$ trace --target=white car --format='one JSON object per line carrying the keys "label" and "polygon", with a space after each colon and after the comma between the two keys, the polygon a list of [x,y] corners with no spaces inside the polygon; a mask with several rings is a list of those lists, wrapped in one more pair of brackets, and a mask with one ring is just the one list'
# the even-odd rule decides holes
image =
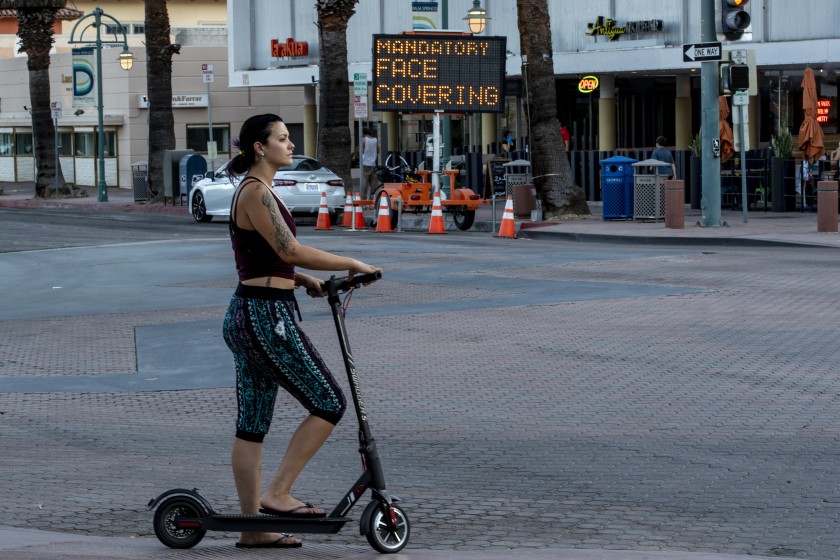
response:
{"label": "white car", "polygon": [[[342,179],[313,158],[301,155],[294,155],[292,165],[280,169],[275,176],[273,186],[293,215],[317,217],[321,202],[321,193],[325,191],[332,224],[338,221],[343,211],[346,195]],[[197,181],[191,189],[188,198],[189,212],[197,222],[209,222],[214,216],[229,219],[233,194],[242,177],[234,177],[233,181],[227,176],[227,163],[214,172],[208,172],[205,178]]]}

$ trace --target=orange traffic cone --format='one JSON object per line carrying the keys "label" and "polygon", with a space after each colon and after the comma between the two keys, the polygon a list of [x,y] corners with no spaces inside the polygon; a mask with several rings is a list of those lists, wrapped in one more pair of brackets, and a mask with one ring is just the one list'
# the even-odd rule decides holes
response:
{"label": "orange traffic cone", "polygon": [[321,199],[317,221],[315,230],[331,230],[330,216],[326,198],[326,192],[321,191]]}
{"label": "orange traffic cone", "polygon": [[439,192],[437,190],[434,192],[433,205],[428,234],[446,234],[444,223]]}
{"label": "orange traffic cone", "polygon": [[513,204],[512,197],[508,195],[505,206],[503,217],[497,237],[516,238]]}
{"label": "orange traffic cone", "polygon": [[392,226],[390,218],[390,213],[389,196],[383,192],[383,193],[380,197],[380,202],[377,219],[376,232],[392,232]]}
{"label": "orange traffic cone", "polygon": [[341,225],[341,227],[345,227],[350,228],[353,224],[353,203],[352,194],[348,193],[346,197],[343,215]]}
{"label": "orange traffic cone", "polygon": [[355,195],[353,208],[354,214],[354,220],[355,220],[353,228],[356,230],[365,230],[364,218],[363,209],[360,203],[361,198],[359,191]]}

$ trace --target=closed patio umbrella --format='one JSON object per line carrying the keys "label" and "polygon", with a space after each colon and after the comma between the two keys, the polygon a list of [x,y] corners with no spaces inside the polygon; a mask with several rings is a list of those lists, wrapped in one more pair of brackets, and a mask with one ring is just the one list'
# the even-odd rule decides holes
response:
{"label": "closed patio umbrella", "polygon": [[721,164],[730,159],[734,154],[734,139],[731,127],[727,121],[730,114],[730,110],[725,96],[719,96],[719,131],[721,154],[720,153]]}
{"label": "closed patio umbrella", "polygon": [[803,153],[803,158],[812,163],[816,161],[825,154],[823,132],[816,119],[817,115],[818,103],[813,68],[806,67],[801,85],[803,89],[803,108],[805,116],[799,132],[798,145]]}

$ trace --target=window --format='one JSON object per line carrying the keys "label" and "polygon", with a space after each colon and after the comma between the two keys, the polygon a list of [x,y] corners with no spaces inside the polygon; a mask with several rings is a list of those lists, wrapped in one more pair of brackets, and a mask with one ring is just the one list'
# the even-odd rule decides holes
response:
{"label": "window", "polygon": [[14,155],[14,151],[13,136],[11,132],[2,132],[0,135],[0,157],[10,157]]}
{"label": "window", "polygon": [[73,135],[72,131],[59,130],[58,135],[58,144],[57,148],[60,156],[72,156],[74,152],[73,151]]}
{"label": "window", "polygon": [[86,131],[80,132],[76,131],[74,135],[75,155],[78,157],[94,157],[96,153],[94,148],[95,144],[95,135],[93,131]]}
{"label": "window", "polygon": [[129,30],[127,25],[121,23],[119,26],[106,24],[103,24],[105,34],[110,35],[121,35],[124,33],[128,33]]}
{"label": "window", "polygon": [[19,132],[15,134],[15,142],[16,154],[20,156],[33,156],[33,137],[31,132],[25,133]]}
{"label": "window", "polygon": [[132,24],[133,33],[136,34],[145,34],[145,24]]}
{"label": "window", "polygon": [[[75,157],[98,157],[97,145],[98,135],[95,130],[87,130],[81,131],[77,130],[74,135]],[[116,157],[116,132],[112,130],[104,130],[104,148],[103,153],[104,157]]]}
{"label": "window", "polygon": [[116,148],[116,132],[114,131],[104,130],[104,157],[116,157],[117,153]]}
{"label": "window", "polygon": [[[187,149],[192,149],[197,153],[207,154],[208,130],[207,125],[187,125],[186,136],[186,145]],[[213,124],[213,139],[216,143],[217,153],[222,154],[229,154],[230,148],[230,138],[229,125],[218,125]]]}

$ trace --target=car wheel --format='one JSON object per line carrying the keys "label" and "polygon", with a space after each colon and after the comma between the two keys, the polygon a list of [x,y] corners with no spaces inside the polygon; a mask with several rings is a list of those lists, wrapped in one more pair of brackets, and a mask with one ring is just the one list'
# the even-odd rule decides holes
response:
{"label": "car wheel", "polygon": [[203,195],[200,191],[196,191],[193,196],[192,203],[192,216],[196,222],[208,222],[212,220],[212,216],[208,215]]}

